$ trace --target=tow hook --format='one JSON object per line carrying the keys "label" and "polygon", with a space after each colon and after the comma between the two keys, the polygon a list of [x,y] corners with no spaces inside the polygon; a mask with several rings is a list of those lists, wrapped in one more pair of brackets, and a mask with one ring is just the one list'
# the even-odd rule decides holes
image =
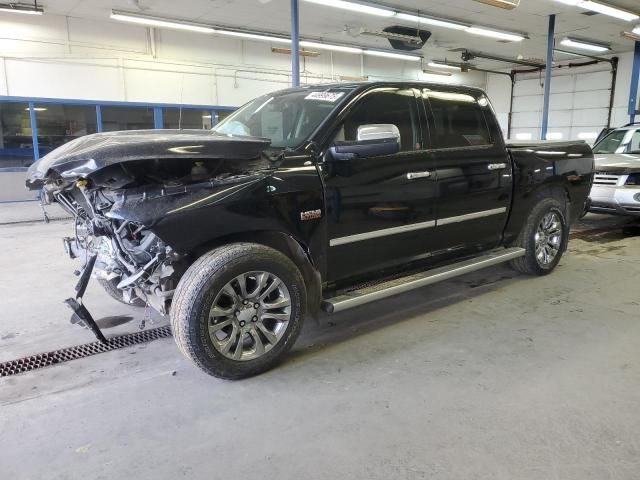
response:
{"label": "tow hook", "polygon": [[106,338],[93,318],[82,302],[82,298],[85,292],[98,255],[92,255],[88,260],[81,274],[78,282],[75,288],[76,294],[75,298],[69,298],[64,301],[72,310],[73,314],[70,320],[72,324],[78,324],[91,330],[99,341],[104,344],[108,343]]}

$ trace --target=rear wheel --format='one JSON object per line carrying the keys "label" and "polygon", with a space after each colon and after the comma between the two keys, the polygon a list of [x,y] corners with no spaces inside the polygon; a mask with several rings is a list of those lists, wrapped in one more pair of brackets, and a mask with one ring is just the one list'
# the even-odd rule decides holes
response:
{"label": "rear wheel", "polygon": [[204,371],[219,378],[236,379],[255,375],[271,368],[282,359],[295,342],[303,323],[304,281],[295,264],[281,252],[262,245],[246,243],[237,243],[216,249],[204,255],[189,268],[178,284],[171,308],[171,320],[175,339],[182,352]]}
{"label": "rear wheel", "polygon": [[511,266],[519,272],[531,275],[544,275],[550,273],[557,266],[568,243],[569,228],[564,214],[565,208],[557,198],[545,198],[534,207],[524,227],[514,245],[524,248],[526,252],[525,256],[516,259],[511,262]]}

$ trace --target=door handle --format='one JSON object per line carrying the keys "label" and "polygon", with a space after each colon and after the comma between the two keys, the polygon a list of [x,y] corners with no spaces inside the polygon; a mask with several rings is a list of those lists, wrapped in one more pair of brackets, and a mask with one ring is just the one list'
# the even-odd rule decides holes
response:
{"label": "door handle", "polygon": [[428,178],[431,176],[431,172],[427,171],[422,171],[424,172],[410,172],[406,174],[406,178],[409,180],[419,179],[422,178]]}
{"label": "door handle", "polygon": [[506,163],[491,163],[493,164],[488,164],[488,169],[491,170],[499,170],[504,169],[508,166],[507,165]]}

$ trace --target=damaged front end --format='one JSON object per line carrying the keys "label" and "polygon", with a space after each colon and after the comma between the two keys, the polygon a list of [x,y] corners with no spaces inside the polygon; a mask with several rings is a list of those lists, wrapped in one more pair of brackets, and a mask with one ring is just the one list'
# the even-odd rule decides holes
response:
{"label": "damaged front end", "polygon": [[207,207],[260,180],[255,171],[269,166],[269,160],[264,151],[270,143],[264,139],[223,137],[213,133],[197,131],[157,131],[153,132],[118,132],[88,136],[69,143],[45,156],[30,168],[26,185],[31,189],[42,188],[45,202],[56,202],[74,218],[73,235],[63,239],[65,249],[71,258],[80,258],[84,264],[76,290],[76,298],[65,301],[75,311],[71,322],[83,324],[92,330],[101,341],[106,341],[90,314],[82,304],[82,297],[90,277],[96,278],[110,295],[123,303],[150,307],[164,315],[168,314],[174,291],[183,273],[193,260],[191,251],[166,240],[183,236],[198,239],[197,232],[168,232],[166,224],[171,224],[172,217],[181,216],[195,209]]}

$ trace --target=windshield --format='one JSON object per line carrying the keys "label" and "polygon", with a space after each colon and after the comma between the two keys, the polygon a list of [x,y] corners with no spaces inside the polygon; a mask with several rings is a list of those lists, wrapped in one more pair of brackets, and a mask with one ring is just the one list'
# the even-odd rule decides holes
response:
{"label": "windshield", "polygon": [[640,129],[631,130],[615,130],[608,135],[593,148],[593,153],[598,154],[635,153],[640,153]]}
{"label": "windshield", "polygon": [[353,89],[353,87],[335,87],[333,88],[308,88],[278,92],[260,97],[247,104],[232,114],[214,128],[215,132],[227,135],[255,136],[271,139],[271,147],[280,148],[294,148],[298,146],[308,138],[337,105],[341,103]]}

